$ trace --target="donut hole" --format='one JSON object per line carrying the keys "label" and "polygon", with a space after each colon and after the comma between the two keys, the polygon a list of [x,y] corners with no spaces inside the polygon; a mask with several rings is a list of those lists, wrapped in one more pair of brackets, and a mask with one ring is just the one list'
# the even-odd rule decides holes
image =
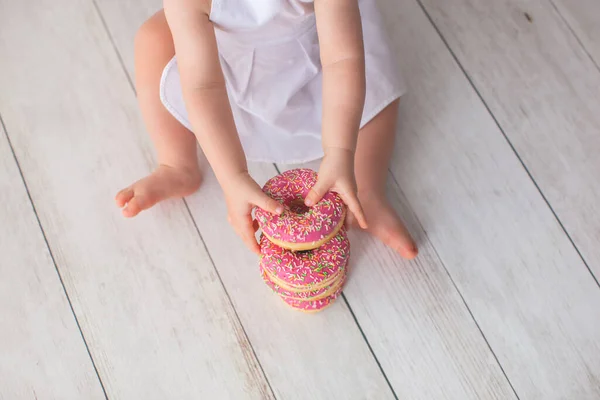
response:
{"label": "donut hole", "polygon": [[310,207],[309,207],[304,204],[304,200],[300,198],[298,198],[291,201],[288,206],[290,210],[296,214],[301,215],[308,213],[310,211]]}
{"label": "donut hole", "polygon": [[298,255],[303,255],[307,254],[306,255],[314,251],[312,250],[300,250],[293,252]]}

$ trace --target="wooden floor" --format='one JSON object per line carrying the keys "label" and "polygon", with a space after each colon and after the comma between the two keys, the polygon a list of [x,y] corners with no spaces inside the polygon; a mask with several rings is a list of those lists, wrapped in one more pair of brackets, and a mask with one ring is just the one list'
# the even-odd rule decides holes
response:
{"label": "wooden floor", "polygon": [[[365,234],[352,233],[352,273],[343,297],[326,312],[311,316],[289,310],[261,281],[256,260],[228,227],[221,192],[208,168],[202,189],[185,200],[168,201],[132,220],[123,219],[113,203],[114,192],[153,169],[154,153],[141,121],[132,87],[134,34],[138,26],[162,5],[160,0],[0,0],[0,399],[151,399],[474,399],[600,400],[600,2],[596,0],[380,0],[409,91],[401,103],[401,119],[389,183],[390,196],[420,242],[421,256],[408,263]],[[251,165],[251,173],[261,184],[276,173],[275,165]]]}

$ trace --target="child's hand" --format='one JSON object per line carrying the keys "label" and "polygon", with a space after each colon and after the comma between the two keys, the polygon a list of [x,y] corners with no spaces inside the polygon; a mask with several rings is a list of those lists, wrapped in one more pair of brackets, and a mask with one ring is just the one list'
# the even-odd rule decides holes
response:
{"label": "child's hand", "polygon": [[319,170],[317,182],[306,197],[305,204],[310,207],[318,202],[329,190],[338,193],[358,222],[361,228],[366,229],[367,225],[366,219],[357,195],[357,187],[354,172],[354,153],[349,150],[340,148],[327,148]]}
{"label": "child's hand", "polygon": [[224,188],[223,186],[228,212],[228,220],[237,234],[242,238],[250,250],[260,255],[260,249],[255,237],[255,233],[258,227],[251,214],[253,208],[257,206],[269,212],[280,215],[283,211],[283,206],[275,200],[266,195],[246,171],[245,172],[229,180]]}

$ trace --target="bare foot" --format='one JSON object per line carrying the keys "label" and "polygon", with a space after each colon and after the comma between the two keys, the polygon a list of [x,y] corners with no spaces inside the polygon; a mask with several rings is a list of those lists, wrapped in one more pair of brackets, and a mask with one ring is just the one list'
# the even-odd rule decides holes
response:
{"label": "bare foot", "polygon": [[[396,251],[403,257],[410,260],[415,258],[418,254],[418,250],[416,245],[410,234],[399,217],[391,206],[385,195],[377,195],[375,194],[362,196],[359,194],[360,201],[366,216],[368,226],[367,231],[382,241],[382,242]],[[355,227],[359,226],[349,213],[349,224]]]}
{"label": "bare foot", "polygon": [[133,217],[163,200],[173,197],[183,197],[193,193],[199,188],[201,181],[200,170],[190,170],[183,168],[177,168],[164,165],[159,165],[153,173],[122,190],[117,194],[115,200],[118,207],[122,208],[122,212],[125,217]]}

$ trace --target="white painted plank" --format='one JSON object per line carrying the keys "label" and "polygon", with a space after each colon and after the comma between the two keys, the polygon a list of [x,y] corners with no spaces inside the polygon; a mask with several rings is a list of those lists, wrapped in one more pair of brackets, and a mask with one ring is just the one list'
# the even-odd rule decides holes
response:
{"label": "white painted plank", "polygon": [[[354,309],[354,313],[398,397],[414,399],[509,399],[514,397],[500,369],[430,246],[424,243],[420,260],[409,264],[379,243],[364,235],[352,234],[352,260],[350,278],[345,292]],[[206,186],[188,200],[214,260],[227,284],[241,319],[245,321],[265,321],[273,317],[280,324],[244,324],[276,393],[279,387],[289,387],[288,392],[281,391],[282,398],[328,398],[332,395],[341,398],[383,398],[367,390],[373,383],[373,361],[367,359],[365,345],[359,346],[359,333],[342,298],[330,308],[317,316],[307,316],[291,310],[272,294],[260,279],[254,257],[245,252],[219,246],[219,242],[240,242],[230,229],[218,229],[227,216],[224,201],[212,174],[208,174]],[[278,172],[269,165],[251,164],[251,172],[261,185]],[[296,360],[283,371],[276,366],[279,359]],[[291,378],[299,373],[308,378],[306,382],[296,382]],[[321,354],[319,368],[314,367],[314,354]],[[392,192],[393,200],[398,201],[398,192]],[[239,296],[235,294],[250,291],[251,295]],[[325,372],[331,368],[336,371],[333,376]],[[314,332],[328,332],[327,338]],[[262,355],[272,355],[263,360]]]}
{"label": "white painted plank", "polygon": [[[214,176],[207,165],[202,189],[188,199],[188,204],[228,291],[265,372],[276,395],[283,399],[324,399],[333,398],[356,399],[368,398],[381,399],[394,398],[391,391],[353,320],[349,311],[342,305],[337,305],[320,315],[307,315],[291,310],[269,290],[260,277],[257,258],[247,250],[226,222],[226,210],[221,191]],[[100,0],[98,4],[118,50],[131,76],[133,76],[133,40],[136,30],[146,18],[157,11],[150,6],[154,0],[121,3],[110,0]],[[251,166],[253,175],[264,182],[276,172],[272,165],[256,164]],[[285,368],[281,367],[285,359]]]}
{"label": "white painted plank", "polygon": [[[514,398],[507,382],[431,247],[423,245],[423,256],[418,262],[404,263],[392,252],[366,236],[352,234],[353,254],[350,279],[346,292],[355,314],[399,398],[422,399],[505,399]],[[293,311],[270,292],[259,276],[256,258],[246,250],[233,231],[222,222],[226,220],[226,209],[221,192],[212,173],[207,172],[203,189],[189,198],[188,202],[213,259],[230,293],[235,306],[275,392],[282,398],[345,398],[388,398],[384,382],[353,321],[350,312],[342,299],[322,313],[310,316]],[[261,184],[277,173],[271,165],[251,164],[251,174]],[[291,360],[283,370],[280,365],[282,360]],[[305,376],[303,380],[293,379],[299,375]],[[222,246],[223,242],[238,246]]]}
{"label": "white painted plank", "polygon": [[[461,0],[451,7],[446,3],[433,0],[428,0],[424,2],[431,14],[527,167],[595,275],[600,279],[600,201],[599,159],[600,143],[600,96],[600,72],[581,47],[555,10],[548,2],[533,2],[522,0],[501,0],[489,5]],[[526,11],[531,18],[531,22],[523,15]]]}
{"label": "white painted plank", "polygon": [[117,189],[150,171],[153,163],[149,143],[138,116],[134,97],[93,4],[88,1],[53,1],[29,0],[20,2],[0,1],[2,10],[0,48],[3,59],[19,62],[0,62],[0,107],[53,252],[109,396],[116,399],[271,398],[271,393],[241,326],[217,276],[186,209],[180,201],[169,202],[131,221],[123,219],[112,201]]}
{"label": "white painted plank", "polygon": [[[401,108],[401,130],[393,172],[429,237],[464,297],[521,399],[597,399],[600,395],[600,316],[597,311],[600,300],[600,290],[497,127],[416,2],[402,0],[387,3],[385,18],[394,30],[394,43],[410,89]],[[557,164],[584,152],[587,156],[565,165],[583,174],[569,187],[581,189],[579,204],[570,203],[570,214],[586,212],[587,221],[580,220],[582,225],[592,228],[598,207],[591,203],[596,183],[591,181],[592,170],[597,170],[597,160],[591,157],[597,142],[589,128],[595,124],[590,108],[572,95],[575,91],[590,102],[592,88],[584,89],[581,82],[592,74],[591,66],[576,49],[552,63],[550,48],[545,54],[547,63],[535,62],[536,69],[524,69],[533,60],[540,59],[539,51],[530,47],[530,53],[519,58],[523,46],[553,40],[554,48],[561,49],[566,41],[548,29],[534,39],[531,32],[537,29],[524,18],[521,8],[514,6],[508,11],[507,1],[478,3],[462,1],[446,2],[427,0],[426,4],[459,57],[468,62],[467,67],[510,136],[519,131],[537,139],[521,153],[528,160],[536,153],[552,153],[555,159],[544,155],[545,171],[538,159],[534,175],[545,174],[545,188],[552,179],[557,189],[564,178]],[[550,138],[549,134],[567,126],[567,120],[556,119],[566,111],[576,113],[575,106],[581,107],[576,121],[586,137]],[[579,66],[569,88],[560,85],[566,83],[566,76],[547,72],[568,64],[572,68]],[[529,2],[534,21],[545,18],[537,3]],[[523,105],[530,119],[524,120],[515,108]],[[548,196],[555,200],[561,192],[544,189]],[[585,181],[593,188],[582,187]]]}
{"label": "white painted plank", "polygon": [[101,386],[90,359],[47,248],[4,132],[0,125],[0,355],[0,399],[12,400],[31,399],[105,399]]}
{"label": "white painted plank", "polygon": [[[430,246],[425,243],[420,261],[408,264],[379,244],[365,237],[355,236],[352,245],[357,248],[356,267],[347,290],[357,317],[398,396],[413,399],[508,399],[514,396],[492,355]],[[207,172],[203,189],[189,198],[188,202],[242,321],[275,392],[282,398],[384,398],[389,396],[384,383],[359,334],[344,303],[340,301],[322,314],[308,317],[290,310],[271,294],[258,275],[255,257],[245,250],[231,229],[225,224],[226,212],[221,193],[212,174]],[[150,13],[148,4],[141,4],[137,14],[130,5],[124,6],[113,0],[99,0],[99,6],[123,59],[129,59],[123,53],[132,51],[132,39],[136,29]],[[273,166],[253,164],[250,172],[261,184],[277,173]],[[283,370],[280,366],[281,360],[291,360]],[[221,243],[237,243],[236,247],[224,247]],[[130,60],[127,67],[131,74],[134,66]],[[319,354],[319,362],[315,368],[315,354]],[[299,375],[305,376],[302,380],[294,379]],[[400,197],[394,192],[396,203]]]}
{"label": "white painted plank", "polygon": [[[386,381],[345,304],[340,300],[323,312],[313,315],[295,311],[285,304],[265,285],[260,276],[257,257],[248,251],[227,223],[226,208],[221,190],[212,172],[206,171],[204,184],[200,191],[188,199],[188,203],[212,257],[222,277],[253,346],[277,397],[283,399],[392,399],[393,395]],[[251,174],[262,184],[277,172],[270,164],[252,164]]]}
{"label": "white painted plank", "polygon": [[[388,179],[388,198],[418,239],[420,251],[419,258],[410,262],[403,260],[394,252],[369,235],[361,232],[351,231],[352,256],[350,278],[344,292],[349,303],[387,376],[400,399],[511,399],[516,397],[449,277],[435,251],[393,180]],[[306,165],[318,171],[318,163],[314,162]],[[281,166],[282,171],[296,166]]]}
{"label": "white painted plank", "polygon": [[553,3],[582,43],[587,51],[594,60],[597,66],[600,66],[600,2],[597,0],[552,0]]}
{"label": "white painted plank", "polygon": [[124,64],[133,79],[134,55],[134,39],[137,29],[151,16],[163,7],[163,0],[94,0],[103,17],[113,41]]}

